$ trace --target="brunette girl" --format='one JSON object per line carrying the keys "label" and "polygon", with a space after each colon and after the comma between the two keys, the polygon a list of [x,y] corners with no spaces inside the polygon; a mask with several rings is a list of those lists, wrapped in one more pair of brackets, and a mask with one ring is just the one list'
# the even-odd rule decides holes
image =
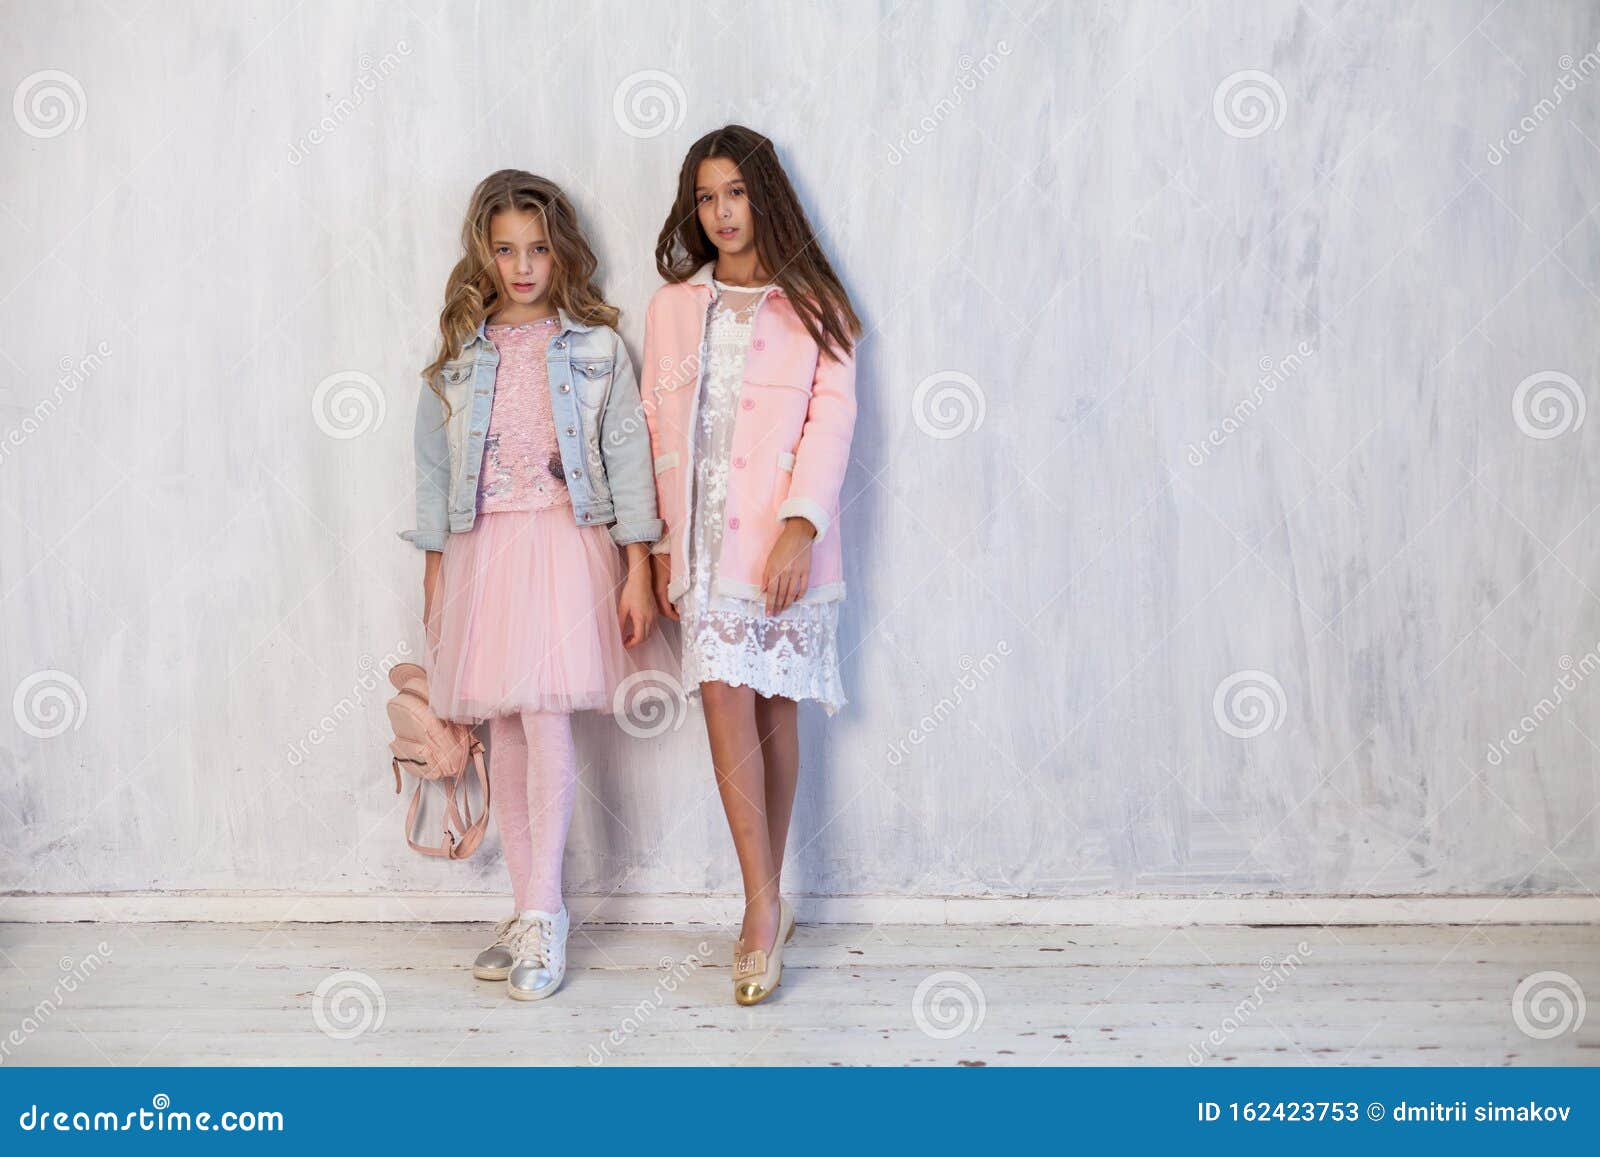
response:
{"label": "brunette girl", "polygon": [[758,1004],[776,988],[795,919],[779,885],[799,766],[797,702],[815,699],[830,717],[844,704],[836,642],[837,613],[844,592],[838,513],[856,413],[853,350],[862,328],[767,137],[732,124],[697,140],[682,164],[675,201],[657,242],[657,269],[669,283],[654,295],[647,317],[642,391],[666,536],[654,549],[656,601],[662,614],[681,623],[685,690],[702,701],[717,783],[738,855],[746,904],[734,959],[734,996],[741,1005]]}

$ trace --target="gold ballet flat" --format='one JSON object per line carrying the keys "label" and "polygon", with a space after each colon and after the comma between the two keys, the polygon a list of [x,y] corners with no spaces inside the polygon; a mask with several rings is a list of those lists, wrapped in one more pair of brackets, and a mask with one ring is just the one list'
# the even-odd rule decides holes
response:
{"label": "gold ballet flat", "polygon": [[783,946],[794,936],[794,917],[787,901],[780,899],[780,925],[771,951],[760,949],[744,952],[742,940],[736,943],[733,979],[735,1001],[742,1006],[752,1006],[766,999],[777,988],[781,978]]}

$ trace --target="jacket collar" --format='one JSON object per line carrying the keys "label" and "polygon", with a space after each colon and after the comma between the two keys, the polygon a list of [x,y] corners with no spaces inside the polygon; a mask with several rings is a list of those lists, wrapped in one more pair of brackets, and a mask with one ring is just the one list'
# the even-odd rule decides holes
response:
{"label": "jacket collar", "polygon": [[[570,333],[574,332],[583,333],[589,332],[595,327],[580,322],[567,313],[564,309],[558,308],[557,312],[559,324],[563,333]],[[475,335],[475,340],[486,341],[487,318],[479,322]]]}
{"label": "jacket collar", "polygon": [[[713,275],[715,260],[704,263],[686,279],[685,284],[704,287],[708,291],[714,292]],[[775,296],[784,296],[783,288],[775,285],[768,293]]]}

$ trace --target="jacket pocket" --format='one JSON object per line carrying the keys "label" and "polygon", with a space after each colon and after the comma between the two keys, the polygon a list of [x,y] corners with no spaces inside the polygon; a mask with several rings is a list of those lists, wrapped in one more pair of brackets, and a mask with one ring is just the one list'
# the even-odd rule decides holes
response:
{"label": "jacket pocket", "polygon": [[581,401],[593,411],[603,406],[610,388],[613,370],[613,359],[573,358],[570,363],[574,387]]}

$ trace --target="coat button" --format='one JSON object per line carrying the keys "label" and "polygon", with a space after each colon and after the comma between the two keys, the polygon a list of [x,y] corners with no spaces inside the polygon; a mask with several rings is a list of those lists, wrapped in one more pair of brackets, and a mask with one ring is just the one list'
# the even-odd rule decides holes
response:
{"label": "coat button", "polygon": [[764,350],[766,346],[765,339],[758,338],[753,341],[753,348],[758,351]]}
{"label": "coat button", "polygon": [[743,469],[746,465],[746,459],[742,457],[736,457],[733,461],[733,467]]}
{"label": "coat button", "polygon": [[728,520],[728,526],[730,530],[736,530],[739,528],[740,522],[736,515]]}
{"label": "coat button", "polygon": [[753,400],[749,399],[744,399],[742,402],[742,408],[746,410],[753,410],[755,404]]}

